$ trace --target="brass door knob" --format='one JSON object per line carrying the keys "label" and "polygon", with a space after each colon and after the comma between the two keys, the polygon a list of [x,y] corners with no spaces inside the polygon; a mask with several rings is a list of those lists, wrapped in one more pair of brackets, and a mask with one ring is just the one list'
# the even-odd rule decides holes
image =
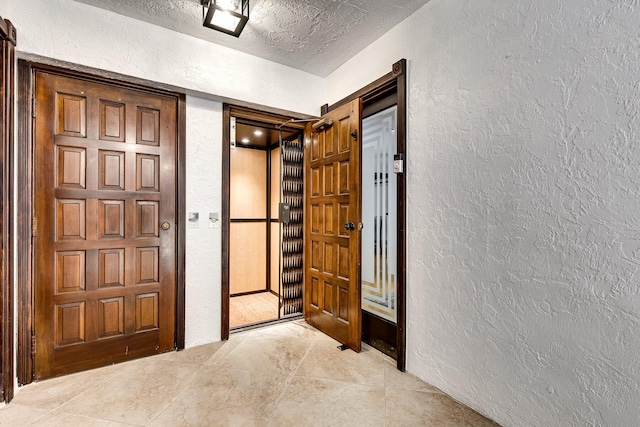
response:
{"label": "brass door knob", "polygon": [[170,229],[170,223],[166,221],[165,221],[161,223],[161,229],[165,231]]}

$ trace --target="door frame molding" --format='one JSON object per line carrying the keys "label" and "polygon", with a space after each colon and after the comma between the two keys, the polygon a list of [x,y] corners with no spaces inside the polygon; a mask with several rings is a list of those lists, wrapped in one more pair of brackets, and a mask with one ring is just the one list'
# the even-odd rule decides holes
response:
{"label": "door frame molding", "polygon": [[330,106],[326,104],[321,107],[322,115],[358,98],[362,98],[363,104],[370,100],[376,99],[391,90],[396,90],[397,102],[397,153],[403,153],[405,160],[404,173],[398,175],[398,228],[397,233],[398,247],[397,251],[398,267],[397,310],[398,308],[397,331],[397,369],[405,372],[406,364],[406,224],[406,147],[407,125],[407,59],[401,59],[392,65],[393,70],[357,91]]}
{"label": "door frame molding", "polygon": [[[243,105],[223,103],[222,126],[222,186],[221,243],[221,340],[228,340],[230,332],[229,319],[229,302],[230,294],[229,269],[230,253],[229,249],[230,237],[230,118],[233,116],[268,124],[280,124],[290,119],[309,119],[311,116],[293,112],[289,112],[265,106],[256,106],[248,107]],[[290,123],[286,126],[304,131],[305,123]]]}
{"label": "door frame molding", "polygon": [[[185,221],[186,159],[186,98],[184,94],[165,90],[159,85],[145,85],[128,82],[60,67],[19,59],[18,64],[18,129],[16,153],[18,158],[17,177],[18,187],[24,190],[18,192],[18,222],[16,226],[16,235],[23,237],[18,239],[17,257],[19,261],[16,273],[18,280],[18,327],[17,376],[19,385],[32,383],[34,376],[34,353],[35,348],[33,337],[34,300],[33,295],[33,264],[32,225],[34,205],[33,182],[34,147],[33,132],[34,121],[33,100],[35,94],[34,80],[35,72],[44,71],[70,77],[176,98],[177,104],[176,167],[176,218],[177,222],[176,257],[176,309],[175,340],[176,350],[185,349],[185,253],[186,225]],[[9,192],[14,196],[12,187]]]}
{"label": "door frame molding", "polygon": [[0,38],[2,50],[2,84],[0,88],[2,103],[0,107],[2,122],[2,134],[0,166],[0,184],[2,188],[2,207],[0,207],[0,221],[2,258],[0,264],[0,331],[1,341],[0,360],[1,366],[0,389],[1,401],[8,403],[12,400],[14,393],[14,299],[14,257],[13,240],[14,230],[12,226],[15,209],[10,189],[13,188],[14,178],[13,157],[14,145],[14,117],[15,81],[15,59],[16,31],[11,22],[0,17]]}

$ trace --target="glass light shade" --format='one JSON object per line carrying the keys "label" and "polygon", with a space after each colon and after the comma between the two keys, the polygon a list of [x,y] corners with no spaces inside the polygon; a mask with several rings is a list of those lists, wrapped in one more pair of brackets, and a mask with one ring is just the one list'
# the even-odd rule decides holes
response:
{"label": "glass light shade", "polygon": [[203,26],[237,37],[238,38],[249,18],[249,0],[206,0],[202,2],[207,11],[204,19]]}

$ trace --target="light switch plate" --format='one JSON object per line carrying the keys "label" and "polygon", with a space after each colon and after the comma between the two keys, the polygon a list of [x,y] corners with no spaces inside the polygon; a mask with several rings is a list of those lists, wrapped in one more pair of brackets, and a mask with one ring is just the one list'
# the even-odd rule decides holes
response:
{"label": "light switch plate", "polygon": [[218,228],[220,227],[219,214],[216,212],[212,213],[209,213],[209,228]]}
{"label": "light switch plate", "polygon": [[403,173],[404,173],[404,164],[403,155],[401,154],[395,154],[394,156],[393,169],[394,173],[398,174]]}
{"label": "light switch plate", "polygon": [[189,212],[188,217],[188,228],[192,229],[199,228],[199,213],[197,212]]}

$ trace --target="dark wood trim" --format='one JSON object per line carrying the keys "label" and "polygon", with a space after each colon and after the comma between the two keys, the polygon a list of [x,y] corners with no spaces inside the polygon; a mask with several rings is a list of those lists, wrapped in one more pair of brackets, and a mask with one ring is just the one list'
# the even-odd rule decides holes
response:
{"label": "dark wood trim", "polygon": [[298,130],[304,130],[306,123],[290,122],[288,121],[292,119],[303,119],[312,118],[309,116],[295,113],[287,114],[281,113],[281,110],[268,107],[260,106],[255,108],[251,108],[240,105],[225,104],[230,108],[230,116],[252,121],[258,124],[279,126],[286,122],[286,127],[283,129]]}
{"label": "dark wood trim", "polygon": [[261,290],[257,290],[244,292],[233,294],[230,295],[231,298],[236,297],[251,295],[259,294],[264,293],[274,293],[267,289],[263,289]]}
{"label": "dark wood trim", "polygon": [[[271,166],[271,155],[272,151],[267,147],[265,147],[266,156],[266,170],[267,174],[266,179],[266,218],[265,222],[266,232],[266,246],[265,253],[266,257],[265,282],[265,290],[267,291],[271,290],[271,216],[271,181],[272,175]],[[278,315],[280,315],[280,311],[278,311]]]}
{"label": "dark wood trim", "polygon": [[236,147],[235,148],[247,149],[263,151],[268,151],[269,149],[269,147],[259,146],[247,144],[240,144],[236,143]]}
{"label": "dark wood trim", "polygon": [[[387,355],[397,360],[397,325],[369,312],[363,311],[362,314],[362,319],[363,341]],[[370,332],[376,330],[375,334]]]}
{"label": "dark wood trim", "polygon": [[33,273],[32,256],[32,228],[33,206],[32,184],[33,166],[33,148],[32,133],[33,129],[32,112],[32,67],[27,61],[18,60],[18,111],[17,156],[18,160],[17,171],[17,186],[22,190],[17,193],[18,212],[17,231],[18,240],[17,254],[18,264],[16,273],[18,285],[18,341],[17,364],[17,377],[19,386],[32,383],[34,370],[32,349],[33,323],[33,305],[32,282]]}
{"label": "dark wood trim", "polygon": [[397,105],[398,99],[397,93],[394,86],[393,92],[388,95],[381,98],[376,98],[372,100],[363,107],[362,117],[364,119],[379,112],[391,107]]}
{"label": "dark wood trim", "polygon": [[230,253],[229,249],[230,237],[230,128],[231,106],[227,104],[223,104],[222,135],[222,186],[221,245],[221,340],[228,340],[230,331],[229,316],[229,300],[230,296],[229,273],[229,269]]}
{"label": "dark wood trim", "polygon": [[373,97],[387,89],[389,85],[396,85],[398,77],[405,74],[406,68],[406,59],[402,59],[392,65],[392,71],[381,77],[357,91],[330,106],[326,104],[321,107],[322,115],[326,114],[326,112],[331,111],[357,98],[362,98],[364,103],[369,98]]}
{"label": "dark wood trim", "polygon": [[357,98],[361,98],[365,102],[375,102],[383,98],[393,90],[396,90],[397,102],[397,153],[405,155],[404,174],[398,174],[398,228],[397,232],[398,246],[398,277],[397,300],[398,305],[397,320],[397,369],[403,372],[406,368],[406,238],[406,182],[407,164],[406,160],[407,94],[406,76],[407,66],[406,59],[402,59],[392,65],[392,71],[334,104],[330,106],[326,104],[321,107],[322,115],[348,103]]}
{"label": "dark wood trim", "polygon": [[8,403],[13,399],[14,393],[14,289],[13,285],[14,271],[13,267],[14,255],[13,243],[14,239],[13,217],[15,210],[15,206],[13,202],[15,177],[13,165],[14,153],[14,115],[15,85],[15,54],[16,32],[11,22],[0,17],[0,36],[2,52],[2,82],[0,86],[1,98],[0,114],[2,122],[1,131],[2,136],[0,166],[0,178],[2,190],[2,206],[0,210],[1,251],[2,257],[0,264],[0,334],[2,347],[0,351],[0,382],[1,400]]}
{"label": "dark wood trim", "polygon": [[[277,130],[281,129],[278,122],[273,121],[263,122],[256,119],[260,116],[255,116],[255,118],[248,118],[238,117],[235,124],[242,124],[252,126]],[[298,128],[287,125],[282,127],[283,131],[291,132],[295,132],[300,130]],[[272,144],[272,146],[278,146],[277,142],[276,144]],[[267,116],[272,118],[272,115]]]}
{"label": "dark wood trim", "polygon": [[176,310],[176,348],[180,350],[185,348],[186,320],[186,298],[185,275],[186,239],[186,201],[186,96],[183,94],[178,96],[178,118],[177,123],[178,127],[177,148],[177,210],[176,214],[177,222],[177,279]]}
{"label": "dark wood trim", "polygon": [[3,40],[7,40],[9,33],[7,22],[0,16],[0,38]]}
{"label": "dark wood trim", "polygon": [[3,19],[0,15],[0,37],[3,41],[7,41],[15,47],[17,43],[17,31],[9,19]]}
{"label": "dark wood trim", "polygon": [[18,194],[18,250],[18,324],[18,383],[22,385],[32,383],[34,374],[33,353],[34,349],[33,340],[34,335],[33,326],[33,273],[32,250],[33,194],[32,184],[34,171],[33,166],[33,119],[32,104],[34,77],[36,72],[41,71],[149,93],[176,98],[178,105],[177,163],[176,200],[177,241],[176,254],[176,302],[177,306],[176,317],[175,344],[177,349],[184,349],[185,327],[185,277],[184,273],[186,241],[185,206],[186,176],[186,98],[184,94],[167,91],[161,88],[133,83],[126,81],[122,82],[99,75],[91,75],[84,72],[20,60],[18,71],[18,169],[17,174],[18,186],[21,190]]}
{"label": "dark wood trim", "polygon": [[[401,61],[402,72],[397,75],[397,94],[398,98],[397,107],[397,152],[404,154],[404,173],[398,174],[397,178],[398,204],[398,217],[400,220],[398,224],[397,235],[397,241],[402,243],[398,245],[398,264],[399,268],[398,275],[397,297],[398,305],[397,322],[398,326],[397,345],[397,369],[404,372],[406,368],[406,269],[407,260],[406,255],[406,190],[407,158],[406,147],[407,125],[407,110],[406,59]],[[395,71],[397,62],[394,66]]]}
{"label": "dark wood trim", "polygon": [[152,84],[148,85],[131,82],[126,79],[122,80],[118,80],[110,77],[106,77],[100,74],[92,74],[83,71],[51,65],[44,63],[34,62],[30,62],[32,69],[58,75],[110,85],[113,85],[122,88],[138,90],[145,92],[162,96],[179,97],[185,95],[179,92],[171,91],[165,89],[159,84],[156,85]]}

